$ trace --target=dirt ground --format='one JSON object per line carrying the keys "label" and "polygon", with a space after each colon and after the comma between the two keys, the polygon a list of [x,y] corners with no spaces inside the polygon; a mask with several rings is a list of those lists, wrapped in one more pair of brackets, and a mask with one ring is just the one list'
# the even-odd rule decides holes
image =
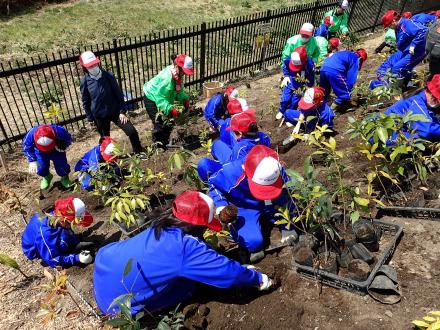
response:
{"label": "dirt ground", "polygon": [[[327,287],[300,277],[292,265],[292,252],[286,248],[280,252],[269,255],[256,266],[268,275],[279,278],[281,284],[275,291],[262,295],[253,290],[221,290],[205,287],[194,297],[192,305],[186,306],[184,311],[187,317],[185,324],[188,328],[229,329],[374,329],[411,329],[411,320],[421,317],[429,311],[439,309],[440,267],[438,238],[440,234],[440,222],[421,220],[386,218],[404,227],[404,234],[390,263],[396,268],[403,294],[402,302],[395,305],[382,305],[368,296],[360,296],[345,291]],[[0,226],[0,250],[15,258],[23,271],[30,279],[26,280],[17,271],[0,266],[0,312],[3,316],[0,320],[0,329],[96,329],[101,327],[99,320],[90,313],[77,296],[72,295],[84,312],[67,317],[69,311],[79,309],[69,296],[64,297],[53,322],[46,325],[40,324],[41,316],[37,315],[44,291],[35,287],[47,282],[43,274],[43,268],[39,262],[26,260],[20,249],[20,236],[24,228],[23,220],[16,214],[5,214],[4,219],[12,229],[12,233],[6,226]],[[259,79],[244,81],[239,87],[240,93],[257,112],[261,129],[270,134],[273,143],[287,137],[291,129],[280,127],[273,119],[278,106],[280,73]],[[9,172],[4,175],[0,168],[0,180],[18,194],[28,214],[50,204],[57,197],[66,194],[56,187],[40,201],[38,190],[38,178],[26,174],[27,165],[25,159],[17,154],[8,155]],[[93,197],[81,192],[80,197],[84,199],[96,220],[92,234],[104,243],[124,238],[115,226],[108,224],[108,211]],[[74,267],[68,270],[69,279],[93,307],[92,279],[93,265],[83,268]],[[97,136],[85,130],[75,136],[75,142],[68,152],[68,159],[72,165],[88,150],[97,143]],[[311,153],[311,148],[303,144],[298,144],[280,158],[290,168],[301,170],[304,157]],[[347,116],[360,116],[360,111],[336,116],[336,140],[340,149],[350,148],[355,143],[342,134],[346,129]],[[144,145],[148,144],[150,123],[146,119],[145,113],[133,118]],[[372,55],[361,73],[361,79],[370,79],[381,58]],[[349,161],[354,181],[361,176],[366,165],[362,159],[354,158]],[[382,36],[372,36],[363,44],[370,52],[380,41]],[[129,143],[123,133],[115,128],[111,135],[129,148]],[[163,164],[173,151],[168,151],[158,156],[158,163]],[[178,192],[188,188],[186,184],[178,183],[173,187]],[[206,152],[200,149],[195,151],[198,158]],[[324,172],[324,167],[317,170]],[[206,99],[199,104],[204,105]]]}

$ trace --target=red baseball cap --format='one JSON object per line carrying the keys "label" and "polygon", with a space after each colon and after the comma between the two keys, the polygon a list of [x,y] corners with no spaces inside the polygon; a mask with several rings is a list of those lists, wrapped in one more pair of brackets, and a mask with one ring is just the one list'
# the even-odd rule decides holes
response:
{"label": "red baseball cap", "polygon": [[305,46],[299,46],[291,53],[289,65],[289,69],[294,72],[299,72],[304,66],[306,62],[307,58],[307,51]]}
{"label": "red baseball cap", "polygon": [[55,140],[56,136],[54,131],[52,127],[49,125],[41,125],[41,126],[37,128],[34,134],[34,141],[36,146],[38,150],[45,152],[52,151],[55,147]]}
{"label": "red baseball cap", "polygon": [[248,183],[251,194],[257,199],[262,200],[271,200],[277,198],[282,192],[283,181],[281,173],[281,165],[279,162],[279,156],[275,151],[263,145],[256,145],[251,150],[247,156],[244,165],[244,170],[248,179]]}
{"label": "red baseball cap", "polygon": [[226,88],[225,93],[229,98],[230,99],[234,99],[238,98],[238,90],[233,86],[231,85]]}
{"label": "red baseball cap", "polygon": [[106,136],[102,141],[100,147],[100,151],[103,158],[106,162],[116,162],[118,157],[114,155],[114,151],[115,145],[113,139],[110,137]]}
{"label": "red baseball cap", "polygon": [[340,44],[340,39],[336,37],[334,37],[330,39],[329,42],[330,45],[335,48],[339,48]]}
{"label": "red baseball cap", "polygon": [[181,67],[186,75],[190,75],[190,76],[194,74],[193,62],[192,58],[184,54],[179,54],[175,60],[175,63],[180,67]]}
{"label": "red baseball cap", "polygon": [[363,65],[367,60],[368,56],[368,55],[366,50],[362,48],[361,48],[357,50],[356,49],[356,53],[362,60],[360,67],[361,69]]}
{"label": "red baseball cap", "polygon": [[223,228],[219,220],[214,218],[214,209],[215,209],[213,200],[209,196],[197,191],[186,191],[175,198],[173,202],[172,209],[173,215],[180,220],[189,223],[193,225],[204,226],[214,231],[219,232]]}
{"label": "red baseball cap", "polygon": [[440,102],[440,74],[435,74],[431,80],[432,81],[427,82],[427,87],[428,89],[435,98]]}
{"label": "red baseball cap", "polygon": [[242,98],[236,98],[234,99],[230,99],[229,104],[228,102],[227,109],[230,116],[246,111],[255,113],[255,109],[250,109],[248,105],[246,100]]}
{"label": "red baseball cap", "polygon": [[314,31],[314,27],[313,24],[309,23],[304,23],[301,28],[300,30],[300,34],[302,35],[306,35],[311,37],[312,36]]}
{"label": "red baseball cap", "polygon": [[62,199],[55,200],[54,214],[59,217],[63,220],[83,227],[87,227],[91,225],[93,221],[93,217],[86,209],[84,202],[80,199],[73,196],[69,196]]}
{"label": "red baseball cap", "polygon": [[397,11],[393,10],[388,10],[383,16],[381,21],[384,28],[387,28],[393,21],[399,17],[399,13]]}
{"label": "red baseball cap", "polygon": [[325,90],[321,87],[316,86],[306,90],[303,97],[299,100],[298,106],[300,110],[309,110],[314,107],[322,103],[324,99],[325,94]]}
{"label": "red baseball cap", "polygon": [[334,25],[334,23],[333,16],[327,16],[326,18],[325,16],[324,23],[327,25]]}
{"label": "red baseball cap", "polygon": [[245,133],[249,131],[249,127],[252,123],[256,123],[257,121],[253,113],[249,111],[244,111],[246,112],[239,113],[232,116],[231,119],[230,126],[226,128],[227,131],[231,130]]}
{"label": "red baseball cap", "polygon": [[403,17],[407,19],[411,18],[413,16],[411,12],[407,11],[408,12],[404,12],[402,15],[402,17]]}
{"label": "red baseball cap", "polygon": [[91,51],[84,51],[80,56],[80,62],[81,66],[86,67],[84,68],[89,68],[96,65],[100,63],[100,61],[98,57]]}

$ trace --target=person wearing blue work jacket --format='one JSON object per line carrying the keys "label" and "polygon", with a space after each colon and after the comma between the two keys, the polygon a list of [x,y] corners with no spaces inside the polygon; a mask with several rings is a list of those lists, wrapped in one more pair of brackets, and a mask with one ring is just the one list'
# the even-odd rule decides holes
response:
{"label": "person wearing blue work jacket", "polygon": [[[324,100],[324,96],[325,92],[323,88],[315,86],[306,90],[298,105],[298,110],[293,111],[286,116],[287,120],[296,125],[292,133],[284,143],[288,143],[294,140],[293,134],[298,134],[302,123],[305,128],[305,133],[309,133],[315,129],[317,125],[321,126],[326,125],[329,129],[333,129],[334,123],[333,125],[334,114],[332,110]],[[307,118],[312,116],[316,118],[307,121]]]}
{"label": "person wearing blue work jacket", "polygon": [[390,76],[402,82],[404,87],[407,86],[412,76],[412,69],[424,59],[425,55],[425,46],[427,31],[427,27],[410,19],[402,18],[399,13],[393,10],[388,10],[382,18],[382,23],[384,27],[394,29],[396,33],[396,43],[398,51],[390,56],[387,60],[380,65],[376,72],[377,78],[370,83],[370,90],[380,86],[388,86]]}
{"label": "person wearing blue work jacket", "polygon": [[228,86],[224,93],[218,93],[210,98],[204,110],[204,116],[206,120],[210,126],[210,130],[214,132],[218,131],[222,120],[228,117],[227,105],[231,99],[235,99],[238,97],[238,93],[237,89],[233,86]]}
{"label": "person wearing blue work jacket", "polygon": [[256,145],[259,144],[271,147],[270,139],[268,135],[258,130],[258,125],[253,110],[248,110],[232,116],[229,127],[226,128],[227,131],[233,132],[236,142],[231,149],[231,147],[219,139],[214,142],[211,149],[211,152],[214,159],[202,158],[198,163],[198,170],[199,176],[203,182],[207,182],[210,176],[217,171],[226,163],[241,159],[244,161],[244,159],[252,148]]}
{"label": "person wearing blue work jacket", "polygon": [[412,20],[415,22],[419,23],[428,27],[429,27],[434,24],[435,24],[438,17],[436,16],[436,12],[431,12],[433,13],[420,13],[412,16],[411,19]]}
{"label": "person wearing blue work jacket", "polygon": [[[153,312],[172,307],[189,299],[195,290],[198,282],[220,288],[241,287],[254,287],[260,290],[268,290],[273,286],[272,281],[268,276],[219,254],[200,240],[206,228],[219,232],[222,228],[221,222],[214,218],[214,203],[210,197],[197,191],[187,191],[178,196],[173,202],[172,209],[173,216],[153,222],[151,226],[136,236],[123,241],[110,244],[100,249],[95,258],[93,281],[95,300],[102,313],[107,314],[117,313],[119,307],[115,306],[110,307],[114,299],[124,294],[133,294],[131,305],[131,313],[135,314],[143,310]],[[132,263],[131,271],[124,276],[124,270],[130,259]]]}
{"label": "person wearing blue work jacket", "polygon": [[318,36],[323,37],[327,39],[329,39],[329,27],[334,25],[333,16],[326,16],[324,19],[323,23],[315,30],[314,35],[316,37]]}
{"label": "person wearing blue work jacket", "polygon": [[[100,139],[99,144],[94,147],[85,154],[83,156],[77,163],[75,166],[75,172],[80,172],[78,179],[81,184],[82,189],[90,191],[95,188],[91,182],[93,173],[98,171],[101,164],[106,163],[110,164],[114,166],[114,174],[116,175],[120,174],[120,171],[116,164],[117,158],[114,154],[115,145],[113,139],[109,137],[104,137]],[[114,178],[115,180],[118,178]]]}
{"label": "person wearing blue work jacket", "polygon": [[73,234],[71,226],[89,227],[93,221],[93,217],[86,210],[84,202],[78,198],[71,196],[65,198],[56,200],[54,204],[54,208],[49,214],[40,219],[38,213],[33,215],[25,229],[22,235],[22,251],[29,260],[42,259],[49,266],[53,268],[57,266],[66,267],[81,264],[88,264],[92,262],[93,258],[88,250],[78,251],[82,248],[88,245],[81,241]]}
{"label": "person wearing blue work jacket", "polygon": [[[213,198],[217,213],[224,222],[228,223],[231,235],[238,245],[250,253],[250,261],[255,262],[264,257],[264,243],[266,239],[263,234],[262,227],[274,221],[276,212],[276,206],[288,206],[290,210],[294,211],[294,206],[287,190],[283,188],[283,184],[288,181],[288,177],[279,161],[279,156],[274,150],[262,145],[256,145],[250,151],[244,161],[240,160],[224,164],[221,169],[211,176],[208,181],[209,187],[209,195]],[[289,231],[282,228],[281,232],[282,236],[281,242],[292,243],[298,237],[294,230]],[[238,209],[237,216],[225,216],[222,214],[233,215],[232,209]]]}
{"label": "person wearing blue work jacket", "polygon": [[333,90],[336,96],[335,100],[331,107],[334,110],[342,108],[350,103],[352,90],[357,80],[359,70],[360,70],[367,59],[367,52],[363,49],[359,49],[355,51],[338,51],[331,56],[325,59],[321,67],[320,78],[320,86],[325,89],[326,102],[328,100],[331,90]]}
{"label": "person wearing blue work jacket", "polygon": [[[392,113],[400,116],[404,116],[409,112],[413,115],[422,115],[425,120],[412,121],[407,129],[408,132],[414,132],[414,138],[422,138],[434,142],[440,142],[440,74],[438,74],[433,77],[431,81],[427,82],[426,89],[411,98],[411,103],[408,107],[408,102],[399,102],[384,113],[388,115]],[[401,107],[398,106],[400,103]]]}
{"label": "person wearing blue work jacket", "polygon": [[40,184],[40,189],[44,190],[49,188],[53,176],[50,172],[50,160],[54,165],[56,173],[61,177],[61,183],[64,188],[69,188],[71,183],[69,178],[70,168],[66,156],[66,149],[71,145],[72,141],[71,136],[65,128],[57,125],[40,125],[32,128],[25,136],[23,140],[23,151],[29,163],[29,173],[35,173],[42,177]]}
{"label": "person wearing blue work jacket", "polygon": [[219,121],[219,139],[231,148],[236,144],[236,139],[232,131],[226,129],[230,126],[232,116],[247,111],[255,112],[255,109],[250,109],[248,104],[246,100],[242,98],[238,98],[236,99],[230,100],[227,107],[228,117]]}
{"label": "person wearing blue work jacket", "polygon": [[300,46],[295,49],[288,58],[285,59],[282,66],[282,70],[284,78],[281,84],[282,90],[280,105],[276,118],[277,120],[282,118],[288,109],[296,109],[302,93],[302,88],[307,86],[309,87],[313,86],[315,81],[314,66],[312,59],[308,56],[307,51],[305,46]]}

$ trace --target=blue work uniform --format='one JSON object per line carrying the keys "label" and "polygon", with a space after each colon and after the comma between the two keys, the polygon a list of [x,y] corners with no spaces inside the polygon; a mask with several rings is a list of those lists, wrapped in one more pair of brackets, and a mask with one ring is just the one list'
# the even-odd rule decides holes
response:
{"label": "blue work uniform", "polygon": [[[318,124],[320,126],[327,125],[329,129],[333,129],[334,124],[333,121],[334,117],[334,113],[330,107],[329,107],[328,103],[325,102],[317,109],[307,111],[299,110],[292,110],[286,111],[285,117],[287,121],[291,122],[292,124],[296,124],[299,117],[302,112],[305,117],[305,132],[308,133],[313,131]],[[307,117],[313,116],[317,118],[307,121]]]}
{"label": "blue work uniform", "polygon": [[49,220],[46,215],[43,219],[39,219],[39,214],[35,213],[31,218],[22,235],[22,251],[30,261],[39,258],[43,260],[47,265],[53,268],[57,266],[72,266],[79,263],[79,254],[71,253],[79,241],[70,229],[64,228],[58,225],[53,226],[49,224]]}
{"label": "blue work uniform", "polygon": [[422,24],[428,27],[429,26],[434,25],[437,19],[436,15],[434,15],[426,13],[420,13],[409,18],[415,22]]}
{"label": "blue work uniform", "polygon": [[223,104],[223,94],[219,93],[209,99],[204,110],[204,116],[210,126],[218,130],[220,125],[220,120],[227,116],[227,110]]}
{"label": "blue work uniform", "polygon": [[320,36],[325,38],[328,39],[328,26],[325,24],[323,23],[319,25],[319,26],[315,31],[314,36]]}
{"label": "blue work uniform", "polygon": [[[289,69],[290,57],[289,57],[284,60],[282,67],[282,71],[284,76],[289,78],[289,83],[282,89],[279,111],[283,114],[289,109],[296,109],[299,101],[303,92],[302,89],[306,87],[311,87],[315,84],[314,64],[313,60],[308,56],[304,69],[299,72],[294,72]],[[302,81],[298,78],[302,78],[307,80],[308,82]]]}
{"label": "blue work uniform", "polygon": [[[34,139],[34,135],[36,131],[40,126],[35,126],[26,134],[23,140],[23,151],[29,162],[37,161],[38,165],[37,175],[44,177],[50,174],[50,161],[52,161],[54,165],[57,174],[62,177],[70,173],[70,167],[67,161],[66,152],[60,152],[55,149],[45,152],[39,150],[36,146]],[[64,146],[68,147],[72,142],[71,136],[65,128],[57,125],[50,125],[54,131],[57,140],[63,143]]]}
{"label": "blue work uniform", "polygon": [[212,144],[211,153],[214,159],[204,158],[199,160],[197,168],[200,179],[204,182],[207,182],[210,176],[217,171],[226,163],[241,159],[243,160],[254,146],[259,144],[264,145],[270,148],[271,146],[271,142],[269,136],[263,132],[259,132],[256,138],[245,136],[237,140],[232,147],[228,145],[220,139],[218,139]]}
{"label": "blue work uniform", "polygon": [[414,100],[418,100],[420,102],[425,102],[426,98],[425,91],[423,90],[416,94],[407,98],[403,98],[398,101],[387,109],[383,114],[387,115],[391,113],[397,114],[403,117],[407,112]]}
{"label": "blue work uniform", "polygon": [[[286,189],[284,189],[279,197],[273,200],[257,200],[251,193],[248,184],[248,179],[244,172],[242,159],[236,161],[224,164],[222,168],[211,176],[208,181],[209,187],[208,193],[217,208],[233,204],[238,208],[238,216],[235,222],[229,225],[231,235],[238,244],[252,253],[259,251],[263,248],[264,242],[261,225],[263,221],[274,221],[276,210],[275,206],[283,206],[289,203],[290,209],[294,210]],[[290,180],[287,175],[282,169],[282,175],[285,183]]]}
{"label": "blue work uniform", "polygon": [[[387,86],[389,82],[386,76],[387,72],[388,72],[396,78],[403,78],[410,79],[411,77],[413,68],[423,60],[425,56],[426,35],[428,30],[427,27],[410,19],[402,18],[396,28],[396,42],[398,51],[390,56],[386,61],[381,64],[376,72],[378,79],[371,82],[369,87],[372,89],[382,85]],[[409,53],[410,47],[414,47],[414,56]]]}
{"label": "blue work uniform", "polygon": [[356,82],[360,66],[359,56],[355,52],[349,51],[338,51],[331,56],[326,58],[321,66],[320,79],[320,86],[325,89],[325,101],[327,101],[332,88],[336,96],[335,102],[340,104],[351,99],[351,94],[353,87]]}
{"label": "blue work uniform", "polygon": [[[100,163],[105,163],[105,162],[100,151],[100,145],[97,145],[90,150],[79,160],[75,166],[75,172],[80,172],[78,179],[81,184],[82,189],[89,191],[93,190],[94,186],[91,183],[92,177],[91,172],[98,171]],[[115,173],[119,178],[120,172],[119,167],[115,164],[110,164],[115,167]],[[114,177],[115,181],[118,179]]]}
{"label": "blue work uniform", "polygon": [[[95,258],[93,283],[95,299],[100,310],[105,314],[117,313],[117,306],[109,308],[113,300],[121,295],[129,293],[134,294],[131,304],[131,313],[135,314],[144,309],[151,312],[174,306],[190,298],[198,282],[220,288],[241,287],[258,287],[262,281],[262,274],[252,269],[248,269],[209,248],[205,243],[194,237],[185,233],[179,228],[167,228],[162,230],[160,238],[156,239],[154,233],[154,228],[149,228],[141,233],[129,239],[107,245],[100,249]],[[132,259],[132,270],[125,276],[123,275],[127,262]]]}

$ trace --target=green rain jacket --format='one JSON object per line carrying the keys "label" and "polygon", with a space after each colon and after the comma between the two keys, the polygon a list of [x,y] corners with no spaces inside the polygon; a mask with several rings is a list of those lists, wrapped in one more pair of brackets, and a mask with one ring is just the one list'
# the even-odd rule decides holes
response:
{"label": "green rain jacket", "polygon": [[315,37],[317,45],[320,51],[319,59],[323,61],[326,57],[327,59],[328,50],[328,46],[329,42],[328,41],[325,37],[317,36]]}
{"label": "green rain jacket", "polygon": [[385,40],[388,42],[396,43],[396,34],[394,29],[388,28],[385,34]]}
{"label": "green rain jacket", "polygon": [[329,27],[329,32],[337,33],[340,30],[341,34],[345,34],[349,32],[348,25],[348,15],[347,11],[344,11],[344,13],[340,15],[336,15],[336,9],[334,9],[330,11],[326,13],[325,12],[324,18],[322,21],[323,24],[326,16],[332,16],[333,18],[334,25],[330,26]]}
{"label": "green rain jacket", "polygon": [[287,40],[282,53],[282,64],[286,58],[290,56],[293,51],[298,47],[304,45],[306,46],[307,54],[309,56],[310,56],[315,64],[317,63],[320,55],[320,51],[316,42],[315,37],[312,36],[306,44],[303,44],[301,40],[301,35],[296,35],[291,37]]}
{"label": "green rain jacket", "polygon": [[171,70],[172,66],[170,65],[163,69],[160,73],[144,84],[143,91],[146,97],[155,103],[158,109],[162,111],[165,115],[169,115],[173,107],[174,102],[177,101],[183,104],[185,100],[189,99],[189,97],[184,91],[184,87],[182,82],[181,86],[181,90],[176,92],[176,83],[172,75]]}

